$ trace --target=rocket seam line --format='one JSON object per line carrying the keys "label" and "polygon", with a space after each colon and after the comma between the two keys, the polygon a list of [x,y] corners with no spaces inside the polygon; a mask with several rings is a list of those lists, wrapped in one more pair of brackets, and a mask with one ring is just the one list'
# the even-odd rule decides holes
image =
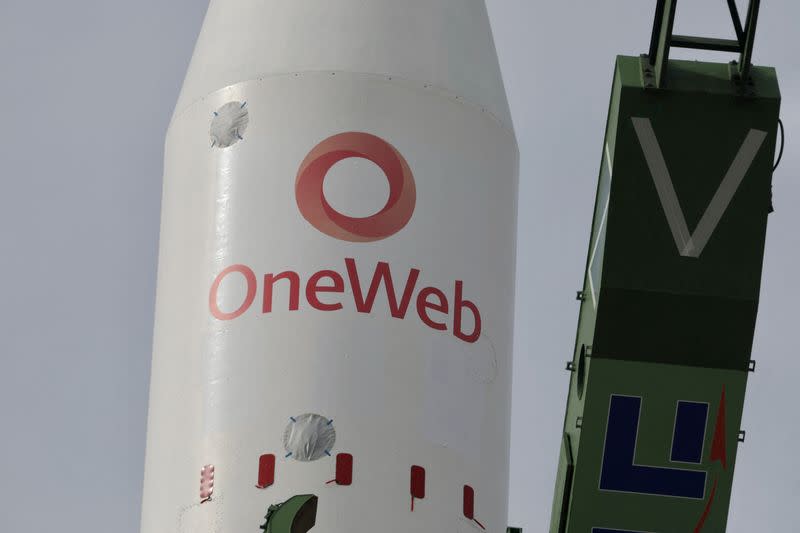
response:
{"label": "rocket seam line", "polygon": [[308,70],[283,73],[276,73],[242,80],[229,84],[209,93],[189,103],[179,112],[173,115],[167,128],[167,136],[174,123],[186,113],[209,97],[222,91],[230,89],[243,83],[262,81],[275,78],[291,77],[308,74],[329,75],[333,73],[359,77],[366,77],[384,81],[394,85],[410,84],[415,86],[419,85],[422,90],[428,90],[436,92],[449,99],[479,110],[490,117],[508,134],[515,139],[515,132],[512,124],[508,124],[485,106],[476,103],[459,94],[437,85],[390,74],[328,70]]}

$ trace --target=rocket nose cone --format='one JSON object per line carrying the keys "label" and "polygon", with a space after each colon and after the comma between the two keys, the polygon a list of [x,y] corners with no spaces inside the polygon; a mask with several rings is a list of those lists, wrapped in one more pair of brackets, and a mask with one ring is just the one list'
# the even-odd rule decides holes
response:
{"label": "rocket nose cone", "polygon": [[319,71],[363,73],[393,76],[441,88],[485,109],[510,129],[511,121],[484,0],[335,0],[273,1],[255,0],[211,0],[176,109],[176,115],[207,94],[229,85],[254,78],[298,72]]}

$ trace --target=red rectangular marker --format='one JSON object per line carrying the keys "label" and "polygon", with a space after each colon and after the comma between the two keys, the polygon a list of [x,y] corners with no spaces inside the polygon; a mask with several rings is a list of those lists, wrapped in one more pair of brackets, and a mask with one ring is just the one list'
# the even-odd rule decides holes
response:
{"label": "red rectangular marker", "polygon": [[425,497],[426,473],[424,468],[420,466],[415,465],[411,467],[410,485],[411,501],[411,511],[414,512],[414,507],[415,499],[424,499]]}
{"label": "red rectangular marker", "polygon": [[353,476],[353,455],[345,453],[341,453],[337,455],[336,462],[336,478],[335,480],[337,485],[345,486],[349,486],[352,484]]}
{"label": "red rectangular marker", "polygon": [[474,490],[470,485],[465,485],[464,490],[463,513],[466,518],[474,522],[484,530],[486,530],[485,526],[475,518],[475,495]]}
{"label": "red rectangular marker", "polygon": [[465,485],[463,492],[463,513],[466,518],[470,520],[474,520],[474,490],[470,485]]}
{"label": "red rectangular marker", "polygon": [[272,454],[264,454],[259,459],[258,482],[256,488],[263,489],[273,485],[275,481],[275,475],[276,457]]}
{"label": "red rectangular marker", "polygon": [[426,471],[422,466],[411,466],[410,490],[412,497],[416,499],[425,499]]}

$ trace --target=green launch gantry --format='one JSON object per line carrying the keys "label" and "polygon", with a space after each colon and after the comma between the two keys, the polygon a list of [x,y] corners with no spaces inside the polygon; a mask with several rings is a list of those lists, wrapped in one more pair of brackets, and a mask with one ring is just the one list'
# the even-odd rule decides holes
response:
{"label": "green launch gantry", "polygon": [[[587,262],[573,361],[567,364],[571,376],[550,533],[723,533],[726,526],[738,442],[745,439],[740,427],[748,373],[756,369],[751,354],[757,312],[768,214],[772,211],[771,184],[781,96],[774,68],[750,66],[759,1],[751,1],[745,25],[741,24],[734,0],[728,0],[737,37],[735,41],[672,35],[676,0],[659,0],[649,55],[617,58]],[[739,61],[726,64],[669,60],[670,46],[739,52]]]}
{"label": "green launch gantry", "polygon": [[264,533],[306,533],[314,527],[316,522],[318,499],[316,495],[297,495],[283,503],[270,506],[265,517],[266,521],[261,527]]}

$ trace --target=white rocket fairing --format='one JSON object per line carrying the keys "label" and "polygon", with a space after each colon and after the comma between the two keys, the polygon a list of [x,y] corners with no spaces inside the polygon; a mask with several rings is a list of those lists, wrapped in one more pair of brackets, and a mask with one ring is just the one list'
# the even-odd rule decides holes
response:
{"label": "white rocket fairing", "polygon": [[142,533],[240,533],[262,529],[271,533],[374,533],[502,531],[506,529],[518,153],[483,0],[327,1],[212,0],[167,137],[159,272],[142,521]]}

